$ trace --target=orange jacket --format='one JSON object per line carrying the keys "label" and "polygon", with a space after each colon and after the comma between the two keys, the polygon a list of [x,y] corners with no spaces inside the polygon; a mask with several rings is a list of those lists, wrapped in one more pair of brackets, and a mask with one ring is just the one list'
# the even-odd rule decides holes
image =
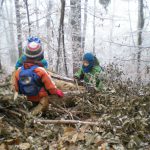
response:
{"label": "orange jacket", "polygon": [[[48,74],[46,70],[42,67],[39,67],[35,69],[34,72],[40,77],[42,82],[44,85],[36,96],[30,96],[26,97],[29,98],[27,99],[33,102],[39,102],[42,97],[48,96],[48,91],[51,94],[56,94],[57,90],[57,87],[56,87],[54,82],[52,80],[50,74]],[[19,79],[19,74],[21,70],[21,68],[20,68],[16,71],[15,76],[15,89],[18,93],[19,89],[18,83]],[[24,67],[27,68],[28,68],[34,65],[35,64],[28,63],[24,63]]]}

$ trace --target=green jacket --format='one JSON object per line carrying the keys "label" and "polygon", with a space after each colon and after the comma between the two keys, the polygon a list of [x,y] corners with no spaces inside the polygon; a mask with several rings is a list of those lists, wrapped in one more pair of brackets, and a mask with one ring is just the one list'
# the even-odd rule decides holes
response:
{"label": "green jacket", "polygon": [[80,79],[80,80],[84,80],[85,82],[90,84],[96,88],[97,90],[101,90],[102,88],[102,83],[98,77],[99,77],[99,75],[102,71],[101,67],[98,65],[96,65],[96,67],[95,65],[89,73],[84,73],[82,68],[81,68],[76,72],[74,76]]}

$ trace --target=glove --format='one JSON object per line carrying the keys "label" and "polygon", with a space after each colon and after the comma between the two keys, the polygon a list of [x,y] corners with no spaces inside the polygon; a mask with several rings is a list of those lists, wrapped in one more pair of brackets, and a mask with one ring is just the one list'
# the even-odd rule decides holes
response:
{"label": "glove", "polygon": [[58,95],[60,97],[64,97],[64,93],[60,90],[59,89],[56,91],[56,95]]}

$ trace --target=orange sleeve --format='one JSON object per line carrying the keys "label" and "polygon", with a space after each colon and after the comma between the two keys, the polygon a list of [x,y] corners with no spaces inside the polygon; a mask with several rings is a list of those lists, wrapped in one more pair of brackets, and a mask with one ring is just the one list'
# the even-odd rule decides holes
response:
{"label": "orange sleeve", "polygon": [[46,70],[44,68],[40,67],[39,67],[35,69],[35,73],[37,73],[37,75],[41,78],[42,82],[44,85],[46,89],[47,90],[48,90],[50,94],[56,94],[57,88],[55,84],[52,80],[50,74],[48,74]]}
{"label": "orange sleeve", "polygon": [[14,78],[15,82],[15,89],[18,93],[19,90],[18,81],[19,81],[19,77],[20,69],[18,69],[15,73],[15,80]]}

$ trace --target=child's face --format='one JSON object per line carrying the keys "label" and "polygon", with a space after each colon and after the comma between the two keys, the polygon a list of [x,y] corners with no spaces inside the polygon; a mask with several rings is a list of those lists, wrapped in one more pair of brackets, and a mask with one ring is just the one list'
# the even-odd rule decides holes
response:
{"label": "child's face", "polygon": [[83,60],[83,66],[87,67],[89,64],[89,62],[85,60]]}

